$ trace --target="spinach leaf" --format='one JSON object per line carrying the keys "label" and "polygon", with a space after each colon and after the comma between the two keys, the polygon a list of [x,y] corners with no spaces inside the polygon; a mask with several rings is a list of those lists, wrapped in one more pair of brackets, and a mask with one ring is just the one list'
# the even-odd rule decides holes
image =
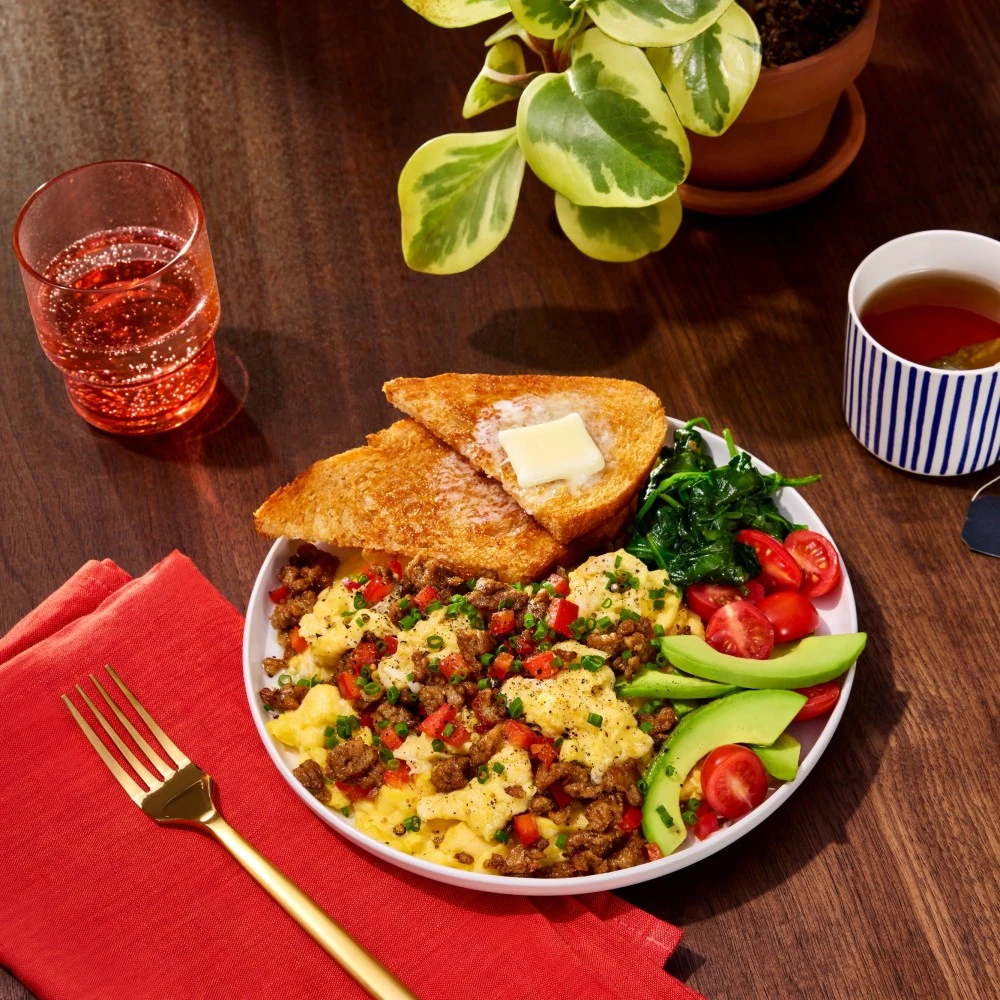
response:
{"label": "spinach leaf", "polygon": [[802,486],[819,480],[818,475],[789,480],[777,473],[764,475],[757,471],[746,453],[738,452],[728,431],[724,433],[732,455],[727,465],[715,467],[696,428],[699,423],[710,429],[704,418],[696,418],[675,433],[674,444],[663,449],[648,481],[626,550],[650,565],[666,570],[675,585],[685,586],[702,581],[740,585],[759,574],[761,568],[751,547],[736,542],[736,535],[742,528],[755,528],[781,540],[798,527],[780,515],[771,496],[783,486]]}

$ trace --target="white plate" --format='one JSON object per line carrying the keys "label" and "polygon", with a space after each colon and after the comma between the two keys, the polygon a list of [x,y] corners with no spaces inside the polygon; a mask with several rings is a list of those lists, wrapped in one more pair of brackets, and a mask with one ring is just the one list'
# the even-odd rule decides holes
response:
{"label": "white plate", "polygon": [[[560,879],[504,877],[452,869],[404,854],[357,831],[351,820],[321,804],[291,774],[298,757],[272,738],[264,726],[268,716],[259,699],[258,690],[271,682],[261,667],[264,656],[281,655],[269,618],[272,606],[267,593],[276,586],[278,572],[299,545],[297,540],[279,539],[271,548],[256,579],[247,610],[243,645],[244,679],[251,712],[261,738],[276,767],[303,804],[334,830],[368,851],[404,869],[444,883],[496,893],[520,895],[569,895],[615,889],[650,880],[696,863],[739,839],[776,811],[801,786],[828,745],[844,712],[854,680],[855,666],[847,672],[838,703],[829,717],[791,725],[790,730],[802,745],[803,758],[796,779],[771,792],[763,804],[744,817],[700,842],[691,836],[679,849],[661,860],[610,873]],[[842,584],[835,592],[815,601],[820,617],[819,633],[845,633],[857,631],[856,605],[844,560]],[[784,516],[830,537],[827,528],[795,489],[784,489],[776,501]],[[701,430],[706,446],[717,464],[728,462],[728,452],[723,438]],[[763,474],[774,471],[756,458],[753,462]],[[670,418],[671,430],[683,423]]]}

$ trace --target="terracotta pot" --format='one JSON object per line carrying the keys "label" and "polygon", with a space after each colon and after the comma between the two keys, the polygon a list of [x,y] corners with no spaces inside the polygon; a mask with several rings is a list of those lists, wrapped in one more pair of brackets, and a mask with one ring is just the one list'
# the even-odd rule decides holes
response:
{"label": "terracotta pot", "polygon": [[693,163],[689,178],[697,186],[722,189],[749,189],[773,184],[794,174],[814,155],[825,135],[842,93],[862,71],[871,53],[881,0],[869,0],[860,20],[851,32],[828,50],[797,62],[762,71],[754,91],[736,122],[721,136],[712,138],[689,133]]}

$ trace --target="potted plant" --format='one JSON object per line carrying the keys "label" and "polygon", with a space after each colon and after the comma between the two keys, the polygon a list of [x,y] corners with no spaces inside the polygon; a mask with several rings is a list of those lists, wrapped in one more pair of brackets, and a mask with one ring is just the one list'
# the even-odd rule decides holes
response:
{"label": "potted plant", "polygon": [[[526,163],[555,193],[556,216],[564,233],[584,254],[606,261],[632,261],[664,247],[680,227],[681,208],[677,190],[692,168],[692,137],[717,137],[725,134],[749,100],[761,70],[761,39],[750,13],[731,0],[405,0],[406,4],[435,24],[449,28],[471,25],[509,13],[514,15],[488,38],[485,63],[465,98],[465,119],[509,101],[517,101],[516,125],[496,131],[442,135],[423,144],[406,163],[398,183],[404,257],[411,268],[431,273],[455,273],[474,266],[497,247],[510,230]],[[529,70],[525,52],[532,54],[540,65]]]}

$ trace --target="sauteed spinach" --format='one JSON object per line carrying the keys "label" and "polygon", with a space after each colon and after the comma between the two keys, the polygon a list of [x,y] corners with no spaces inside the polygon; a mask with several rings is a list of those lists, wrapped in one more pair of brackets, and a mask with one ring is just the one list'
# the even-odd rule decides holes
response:
{"label": "sauteed spinach", "polygon": [[804,526],[791,523],[779,513],[771,497],[782,486],[802,487],[820,479],[819,475],[790,479],[777,474],[762,475],[754,467],[747,453],[738,452],[728,429],[724,433],[731,457],[727,465],[718,467],[704,451],[704,442],[696,428],[699,424],[711,430],[706,418],[695,418],[676,431],[673,445],[663,448],[660,459],[652,471],[626,549],[652,566],[667,570],[672,582],[681,587],[701,581],[739,585],[760,574],[759,564],[753,549],[734,540],[739,529],[756,528],[783,541],[789,532]]}

